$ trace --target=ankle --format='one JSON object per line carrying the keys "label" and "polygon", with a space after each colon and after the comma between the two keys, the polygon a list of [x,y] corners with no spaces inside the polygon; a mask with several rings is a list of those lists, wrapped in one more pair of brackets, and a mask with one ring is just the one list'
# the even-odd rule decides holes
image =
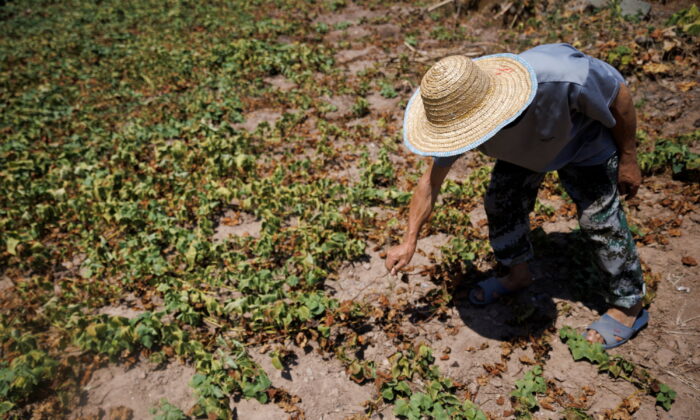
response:
{"label": "ankle", "polygon": [[513,283],[520,284],[526,284],[532,282],[533,278],[532,274],[526,261],[523,263],[517,264],[511,267],[508,276],[508,280]]}
{"label": "ankle", "polygon": [[631,317],[636,317],[641,311],[643,307],[643,304],[644,303],[640,302],[635,305],[629,308],[614,306],[610,309],[612,309],[626,316]]}

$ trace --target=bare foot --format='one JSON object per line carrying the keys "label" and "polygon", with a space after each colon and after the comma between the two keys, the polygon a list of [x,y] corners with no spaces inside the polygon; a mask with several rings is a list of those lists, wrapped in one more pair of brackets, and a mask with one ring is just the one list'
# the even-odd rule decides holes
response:
{"label": "bare foot", "polygon": [[[631,308],[611,307],[606,313],[611,317],[628,327],[632,327],[636,319],[642,308],[642,302],[641,302]],[[595,330],[588,330],[586,338],[589,342],[605,344],[604,338]],[[622,341],[622,338],[615,336],[618,341]]]}
{"label": "bare foot", "polygon": [[[511,291],[515,291],[523,289],[527,287],[533,283],[533,279],[527,263],[526,262],[515,265],[511,268],[508,275],[499,279],[502,285],[507,289]],[[478,285],[474,292],[474,298],[478,301],[484,301],[484,291]],[[494,298],[499,297],[498,293],[494,293]]]}

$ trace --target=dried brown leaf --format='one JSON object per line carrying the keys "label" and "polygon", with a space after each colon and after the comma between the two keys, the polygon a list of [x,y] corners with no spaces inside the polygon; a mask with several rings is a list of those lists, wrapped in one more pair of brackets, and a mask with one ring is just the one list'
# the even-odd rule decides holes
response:
{"label": "dried brown leaf", "polygon": [[671,67],[664,63],[655,63],[651,62],[653,63],[648,63],[643,66],[643,71],[648,74],[665,74],[671,72]]}
{"label": "dried brown leaf", "polygon": [[697,266],[698,264],[696,260],[692,257],[688,256],[684,256],[681,260],[682,263],[687,266]]}
{"label": "dried brown leaf", "polygon": [[527,365],[534,365],[536,362],[526,355],[521,355],[519,359],[520,362]]}
{"label": "dried brown leaf", "polygon": [[684,82],[680,82],[676,83],[676,88],[682,92],[686,92],[698,85],[698,84],[699,83],[694,80],[690,80],[692,81]]}

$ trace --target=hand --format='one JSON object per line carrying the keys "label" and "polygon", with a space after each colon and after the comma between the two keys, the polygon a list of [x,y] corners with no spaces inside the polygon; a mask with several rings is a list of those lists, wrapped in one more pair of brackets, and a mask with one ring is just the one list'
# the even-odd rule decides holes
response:
{"label": "hand", "polygon": [[416,245],[410,242],[404,242],[401,244],[393,247],[388,251],[385,263],[387,270],[391,272],[392,275],[395,275],[397,271],[409,263],[414,253],[415,253]]}
{"label": "hand", "polygon": [[636,195],[641,183],[641,171],[635,158],[630,158],[628,159],[621,159],[619,164],[618,173],[618,187],[620,194],[625,196],[626,199],[631,199]]}

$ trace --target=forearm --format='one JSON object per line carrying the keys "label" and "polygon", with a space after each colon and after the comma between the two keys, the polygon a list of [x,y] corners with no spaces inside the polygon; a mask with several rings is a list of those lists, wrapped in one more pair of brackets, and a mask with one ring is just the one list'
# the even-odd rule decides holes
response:
{"label": "forearm", "polygon": [[419,232],[422,226],[429,218],[433,208],[437,195],[437,191],[434,191],[429,182],[424,175],[419,182],[415,190],[410,204],[408,224],[404,237],[404,242],[416,244]]}
{"label": "forearm", "polygon": [[619,92],[611,108],[612,113],[616,120],[616,125],[611,129],[621,162],[636,162],[636,114],[629,89],[623,84],[621,84]]}
{"label": "forearm", "polygon": [[404,236],[404,243],[415,244],[418,239],[419,232],[422,226],[429,218],[443,182],[450,169],[450,166],[437,166],[432,162],[419,181],[416,187],[410,204],[408,226]]}
{"label": "forearm", "polygon": [[427,171],[423,174],[416,187],[410,204],[409,211],[408,226],[405,232],[402,243],[389,249],[385,263],[386,268],[393,274],[409,263],[415,251],[418,238],[419,232],[423,224],[428,220],[444,179],[449,170],[449,166],[442,167],[436,166],[431,163]]}

